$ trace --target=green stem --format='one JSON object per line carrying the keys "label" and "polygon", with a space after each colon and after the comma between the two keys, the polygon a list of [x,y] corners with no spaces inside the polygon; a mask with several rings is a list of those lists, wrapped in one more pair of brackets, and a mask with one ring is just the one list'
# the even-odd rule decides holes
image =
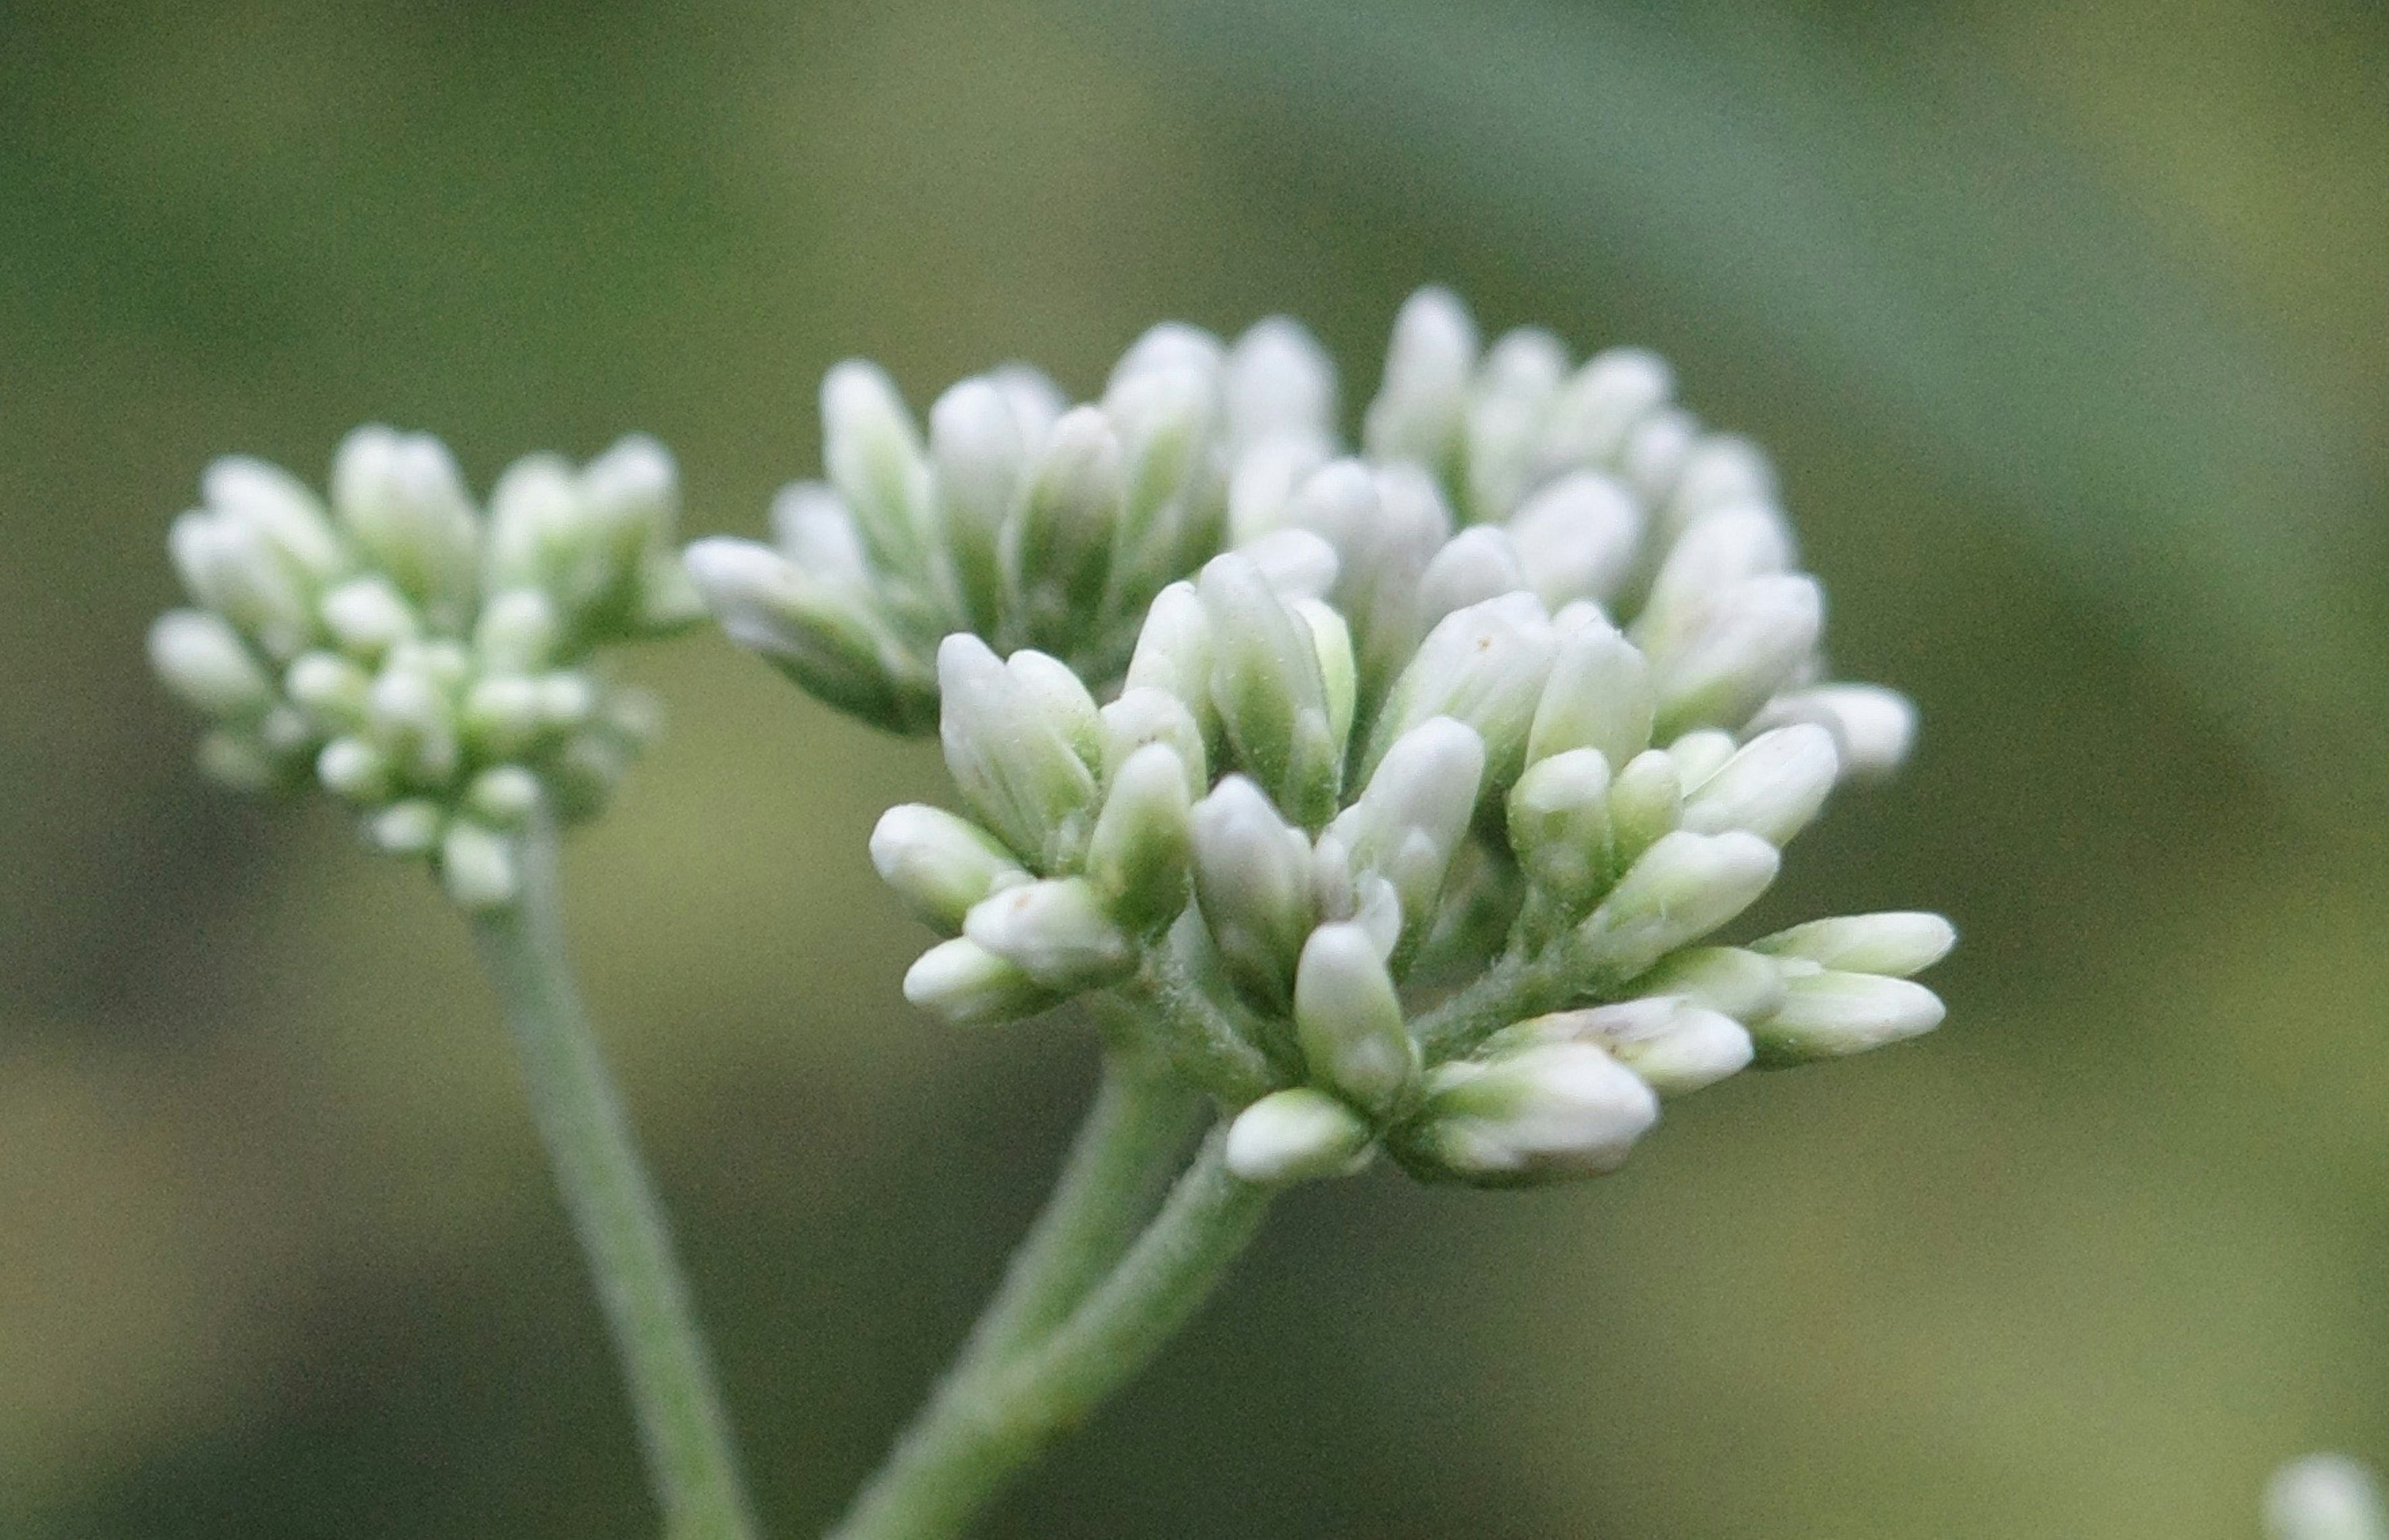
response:
{"label": "green stem", "polygon": [[1192,1315],[1254,1235],[1272,1190],[1240,1179],[1225,1168],[1223,1126],[1214,1130],[1154,1220],[1114,1270],[1045,1341],[1013,1359],[946,1381],[862,1493],[831,1540],[952,1540],[1018,1470],[1128,1381]]}
{"label": "green stem", "polygon": [[525,878],[517,902],[475,913],[471,928],[497,990],[527,1078],[534,1115],[594,1279],[626,1378],[652,1487],[664,1515],[668,1540],[748,1540],[757,1533],[739,1475],[719,1393],[658,1203],[574,986],[564,949],[556,897],[552,835],[541,829],[523,841]]}

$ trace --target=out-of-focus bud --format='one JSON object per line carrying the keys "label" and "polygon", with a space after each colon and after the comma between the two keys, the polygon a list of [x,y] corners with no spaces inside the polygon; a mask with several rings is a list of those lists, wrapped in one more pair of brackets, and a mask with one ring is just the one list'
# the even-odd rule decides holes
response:
{"label": "out-of-focus bud", "polygon": [[769,548],[746,541],[714,537],[693,543],[684,555],[688,573],[733,641],[759,654],[832,705],[895,731],[913,732],[936,717],[939,696],[932,679],[893,638],[859,592],[828,585]]}
{"label": "out-of-focus bud", "polygon": [[1310,1088],[1295,1088],[1268,1095],[1243,1110],[1230,1126],[1224,1155],[1229,1170],[1246,1180],[1271,1186],[1348,1175],[1364,1162],[1372,1147],[1373,1129],[1338,1099]]}
{"label": "out-of-focus bud", "polygon": [[211,510],[253,528],[317,585],[333,581],[349,571],[353,562],[333,528],[320,501],[303,483],[280,467],[252,457],[236,455],[219,458],[209,465],[201,478],[202,500]]}
{"label": "out-of-focus bud", "polygon": [[367,574],[339,584],[325,594],[320,605],[321,618],[336,643],[346,652],[369,665],[377,661],[390,647],[415,639],[420,635],[420,619],[410,604],[386,578]]}
{"label": "out-of-focus bud", "polygon": [[440,782],[454,772],[461,757],[456,725],[448,698],[426,672],[392,666],[376,678],[366,695],[366,729],[398,770],[420,780]]}
{"label": "out-of-focus bud", "polygon": [[1634,626],[1636,642],[1654,655],[1680,648],[1713,619],[1734,586],[1752,578],[1787,572],[1795,557],[1791,530],[1781,515],[1766,505],[1744,504],[1716,510],[1698,520],[1669,548]]}
{"label": "out-of-focus bud", "polygon": [[1558,645],[1557,637],[1539,601],[1530,593],[1514,592],[1456,611],[1435,627],[1392,687],[1371,734],[1362,771],[1367,774],[1399,735],[1434,716],[1450,716],[1477,731],[1487,749],[1488,788],[1505,791],[1524,766],[1528,732]]}
{"label": "out-of-focus bud", "polygon": [[1686,457],[1666,511],[1666,527],[1670,532],[1686,529],[1710,511],[1722,507],[1751,504],[1772,505],[1778,495],[1777,477],[1764,452],[1747,439],[1732,434],[1709,434],[1697,440]]}
{"label": "out-of-focus bud", "polygon": [[936,474],[936,490],[956,573],[974,630],[984,631],[995,623],[1002,601],[1000,557],[1003,532],[1016,501],[1029,453],[1022,424],[1002,388],[989,378],[966,379],[944,392],[930,412],[929,452]]}
{"label": "out-of-focus bud", "polygon": [[310,579],[255,526],[227,515],[194,510],[178,517],[169,530],[169,551],[187,592],[202,606],[222,615],[275,661],[286,661],[311,643],[315,634],[314,597]]}
{"label": "out-of-focus bud", "polygon": [[351,433],[337,453],[332,473],[332,503],[342,528],[373,562],[422,607],[434,629],[454,634],[469,617],[479,584],[480,527],[454,463],[442,444],[426,434],[402,435],[386,427],[371,425]]}
{"label": "out-of-focus bud", "polygon": [[463,809],[474,819],[497,829],[516,829],[527,823],[538,810],[543,799],[539,778],[521,765],[502,764],[481,770],[469,781],[462,799]]}
{"label": "out-of-focus bud", "polygon": [[369,805],[388,797],[392,784],[391,766],[389,757],[379,749],[360,738],[344,736],[327,742],[316,758],[317,780],[327,790],[348,801]]}
{"label": "out-of-focus bud", "polygon": [[461,819],[450,821],[441,840],[439,860],[441,880],[452,901],[469,911],[492,909],[512,903],[519,894],[521,878],[519,861],[511,841],[504,834],[477,823]]}
{"label": "out-of-focus bud", "polygon": [[1104,411],[1087,405],[1067,412],[1054,425],[1033,465],[1018,518],[1007,527],[1003,564],[1025,614],[1028,635],[1038,643],[1063,652],[1086,630],[1087,618],[1101,600],[1111,564],[1127,488],[1123,448]]}
{"label": "out-of-focus bud", "polygon": [[1934,992],[1909,980],[1865,974],[1828,971],[1787,978],[1782,1004],[1764,1022],[1754,1022],[1751,1028],[1762,1066],[1779,1067],[1863,1051],[1931,1030],[1942,1021],[1946,1009]]}
{"label": "out-of-focus bud", "polygon": [[1522,1185],[1605,1173],[1616,1169],[1658,1117],[1658,1100],[1644,1081],[1596,1045],[1574,1040],[1536,1044],[1484,1061],[1454,1061],[1428,1072],[1424,1105],[1414,1123],[1416,1147],[1444,1171],[1462,1179],[1487,1185]]}
{"label": "out-of-focus bud", "polygon": [[1622,458],[1630,430],[1645,417],[1664,407],[1674,390],[1673,373],[1660,357],[1638,348],[1615,348],[1594,355],[1560,387],[1545,417],[1537,464],[1547,472],[1579,466],[1610,466]]}
{"label": "out-of-focus bud", "polygon": [[940,808],[908,803],[889,809],[878,821],[869,842],[870,856],[879,874],[920,919],[948,935],[958,934],[969,910],[1001,888],[1028,882],[1030,876],[994,837],[976,824]]}
{"label": "out-of-focus bud", "polygon": [[1599,751],[1614,769],[1622,767],[1649,745],[1654,701],[1648,662],[1641,652],[1613,627],[1603,622],[1585,625],[1561,639],[1536,709],[1529,736],[1527,757],[1530,762],[1571,749],[1589,748]]}
{"label": "out-of-focus bud", "polygon": [[1580,918],[1609,885],[1617,871],[1610,807],[1611,775],[1607,762],[1593,749],[1574,749],[1534,763],[1509,794],[1507,824],[1511,846],[1527,876],[1566,922]]}
{"label": "out-of-focus bud", "polygon": [[1322,924],[1312,932],[1301,950],[1295,986],[1294,1014],[1298,1042],[1313,1077],[1380,1117],[1392,1110],[1418,1071],[1418,1051],[1406,1028],[1401,1007],[1383,958],[1361,925],[1348,922]]}
{"label": "out-of-focus bud", "polygon": [[1951,923],[1938,914],[1910,911],[1889,911],[1820,920],[1794,927],[1752,943],[1750,949],[1771,956],[1805,959],[1829,970],[1906,978],[1939,961],[1953,947],[1957,936]]}
{"label": "out-of-focus bud", "polygon": [[1775,696],[1750,724],[1762,730],[1808,720],[1833,733],[1845,779],[1864,782],[1879,780],[1899,768],[1911,749],[1916,731],[1916,708],[1898,692],[1867,684],[1827,684]]}
{"label": "out-of-focus bud", "polygon": [[1520,327],[1503,334],[1489,349],[1476,379],[1463,423],[1464,500],[1473,519],[1499,520],[1512,513],[1528,484],[1537,440],[1547,408],[1568,370],[1567,351],[1555,337],[1542,328]]}
{"label": "out-of-focus bud", "polygon": [[1706,836],[1681,830],[1663,837],[1645,851],[1581,927],[1580,934],[1604,966],[1628,978],[1641,974],[1675,948],[1694,942],[1738,915],[1768,887],[1779,869],[1780,856],[1771,844],[1742,831]]}
{"label": "out-of-focus bud", "polygon": [[1021,968],[965,938],[954,938],[925,951],[907,971],[901,986],[906,1000],[955,1025],[967,1025],[999,1023],[1035,1014],[1057,1003],[1060,996],[1032,980]]}
{"label": "out-of-focus bud", "polygon": [[1666,751],[1654,749],[1635,756],[1617,772],[1611,790],[1611,817],[1616,860],[1621,865],[1633,861],[1661,838],[1678,829],[1681,807],[1681,784],[1675,760]]}
{"label": "out-of-focus bud", "polygon": [[365,726],[371,678],[363,668],[346,655],[324,651],[311,651],[295,659],[284,675],[284,694],[327,732],[355,732]]}
{"label": "out-of-focus bud", "polygon": [[1186,770],[1174,748],[1153,743],[1132,753],[1110,779],[1104,806],[1090,840],[1086,872],[1105,909],[1131,935],[1150,936],[1167,929],[1187,905],[1192,859],[1191,803]]}
{"label": "out-of-focus bud", "polygon": [[1097,783],[1078,742],[1093,739],[1099,755],[1100,724],[1089,701],[1083,723],[1066,703],[1040,693],[1036,670],[1008,668],[976,635],[956,633],[946,638],[939,653],[942,740],[947,765],[966,801],[986,825],[1038,871],[1056,871],[1081,851],[1093,815]]}
{"label": "out-of-focus bud", "polygon": [[1607,604],[1632,569],[1643,525],[1642,508],[1614,478],[1592,471],[1578,471],[1559,478],[1529,496],[1507,523],[1527,582],[1551,610],[1583,598]]}
{"label": "out-of-focus bud", "polygon": [[485,605],[474,630],[475,647],[482,668],[496,673],[527,674],[549,667],[556,659],[564,629],[554,601],[542,590],[524,588],[499,592]]}
{"label": "out-of-focus bud", "polygon": [[1076,877],[1040,881],[1001,890],[974,907],[965,919],[965,937],[1016,966],[1040,986],[1066,994],[1115,982],[1133,970],[1136,956],[1127,935],[1106,912],[1102,898],[1091,881]]}
{"label": "out-of-focus bud", "polygon": [[1417,580],[1416,622],[1421,628],[1431,627],[1448,615],[1470,605],[1525,590],[1530,586],[1516,546],[1508,532],[1499,526],[1478,525],[1460,531],[1433,556]]}
{"label": "out-of-focus bud", "polygon": [[1464,307],[1449,290],[1430,286],[1415,292],[1403,305],[1394,324],[1383,384],[1364,416],[1363,439],[1370,456],[1382,460],[1412,460],[1440,474],[1454,459],[1478,347],[1476,328]]}
{"label": "out-of-focus bud", "polygon": [[1207,745],[1194,713],[1179,696],[1155,687],[1131,686],[1101,710],[1101,773],[1106,785],[1115,780],[1129,757],[1146,745],[1161,745],[1172,750],[1186,779],[1188,797],[1199,796],[1208,786]]}
{"label": "out-of-focus bud", "polygon": [[1289,1008],[1296,961],[1317,916],[1310,881],[1310,848],[1301,833],[1286,824],[1258,785],[1242,775],[1231,775],[1193,808],[1191,816],[1195,891],[1204,919],[1233,981],[1262,1008],[1282,1012]]}
{"label": "out-of-focus bud", "polygon": [[1210,694],[1225,735],[1240,762],[1280,807],[1307,827],[1322,826],[1335,809],[1345,745],[1335,733],[1334,715],[1312,632],[1271,591],[1256,564],[1239,553],[1217,556],[1202,569],[1199,590],[1209,625],[1213,655]]}
{"label": "out-of-focus bud", "polygon": [[1648,505],[1663,503],[1669,495],[1701,433],[1697,418],[1679,408],[1664,406],[1638,419],[1629,429],[1616,465],[1623,479]]}
{"label": "out-of-focus bud", "polygon": [[1751,832],[1780,847],[1815,818],[1838,774],[1838,760],[1832,735],[1820,727],[1805,724],[1762,732],[1693,790],[1685,801],[1681,826],[1697,834],[1714,834],[1738,828]]}
{"label": "out-of-focus bud", "polygon": [[1315,337],[1297,322],[1273,315],[1246,329],[1228,354],[1224,380],[1230,452],[1238,452],[1273,438],[1323,443],[1332,439],[1335,416],[1336,379],[1334,365]]}
{"label": "out-of-focus bud", "polygon": [[930,516],[930,473],[917,427],[890,378],[876,364],[850,359],[832,367],[824,377],[820,396],[824,427],[824,465],[829,480],[844,500],[874,560],[884,569],[920,583],[929,579],[933,556]]}
{"label": "out-of-focus bud", "polygon": [[235,719],[260,716],[273,702],[272,683],[230,624],[215,613],[194,610],[176,610],[160,617],[149,631],[148,645],[152,664],[169,688],[193,707],[213,718]]}
{"label": "out-of-focus bud", "polygon": [[446,821],[438,805],[427,799],[416,798],[393,803],[373,815],[366,823],[367,837],[377,848],[392,855],[415,856],[429,855],[439,845]]}
{"label": "out-of-focus bud", "polygon": [[1653,656],[1657,668],[1657,732],[1664,737],[1704,723],[1731,728],[1743,724],[1811,658],[1822,624],[1822,598],[1815,581],[1805,577],[1773,573],[1738,582],[1718,598],[1708,622],[1676,649]]}
{"label": "out-of-focus bud", "polygon": [[2281,1468],[2268,1482],[2264,1501],[2264,1519],[2268,1540],[2389,1540],[2389,1509],[2384,1509],[2380,1488],[2370,1471],[2358,1462],[2344,1455],[2323,1454],[2306,1457]]}

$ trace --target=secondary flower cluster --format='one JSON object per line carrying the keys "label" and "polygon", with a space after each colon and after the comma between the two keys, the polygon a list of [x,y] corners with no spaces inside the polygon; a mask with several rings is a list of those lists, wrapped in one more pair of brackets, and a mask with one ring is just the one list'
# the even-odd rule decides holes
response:
{"label": "secondary flower cluster", "polygon": [[[1343,1171],[1380,1146],[1417,1175],[1504,1185],[1613,1169],[1657,1116],[1657,1096],[1697,1089],[1744,1067],[1846,1054],[1932,1027],[1941,1003],[1907,977],[1940,958],[1953,935],[1937,916],[1888,913],[1820,921],[1736,948],[1704,944],[1769,886],[1783,846],[1842,780],[1894,768],[1913,729],[1908,703],[1878,687],[1820,682],[1820,592],[1795,558],[1765,461],[1671,405],[1668,372],[1649,354],[1617,350],[1575,366],[1548,333],[1514,331],[1485,350],[1457,300],[1429,289],[1405,306],[1358,457],[1334,441],[1335,380],[1318,347],[1289,322],[1265,322],[1230,348],[1182,326],[1149,333],[1118,370],[1105,400],[1006,439],[1008,458],[955,455],[935,421],[926,458],[885,391],[865,435],[836,374],[828,392],[834,495],[807,490],[783,521],[783,552],[707,541],[690,566],[730,627],[837,704],[908,728],[937,700],[944,753],[971,818],[917,806],[891,810],[872,840],[881,873],[947,939],[913,967],[907,997],[958,1022],[1011,1019],[1090,993],[1239,1113],[1228,1151],[1241,1175],[1272,1182]],[[1118,404],[1150,387],[1183,426],[1165,474],[1150,452],[1066,452],[1065,423],[1090,443],[1144,444]],[[913,566],[896,568],[858,490],[906,486]],[[1162,541],[1127,511],[1172,507]],[[887,477],[862,476],[862,443],[885,449]],[[1130,644],[1114,634],[1150,592]],[[940,629],[932,674],[918,655]]]}
{"label": "secondary flower cluster", "polygon": [[643,694],[610,684],[590,663],[603,645],[683,628],[704,613],[675,553],[676,470],[653,440],[631,437],[579,470],[553,455],[524,458],[500,478],[486,516],[475,508],[446,450],[432,439],[368,426],[349,436],[334,464],[329,505],[280,468],[247,457],[219,459],[202,477],[203,505],[174,521],[170,552],[197,608],[170,611],[151,630],[151,658],[168,686],[214,721],[199,755],[214,777],[245,790],[290,789],[311,779],[360,811],[369,840],[388,851],[430,858],[454,899],[470,908],[509,902],[520,881],[510,833],[542,810],[567,822],[595,813],[652,725],[653,706]]}

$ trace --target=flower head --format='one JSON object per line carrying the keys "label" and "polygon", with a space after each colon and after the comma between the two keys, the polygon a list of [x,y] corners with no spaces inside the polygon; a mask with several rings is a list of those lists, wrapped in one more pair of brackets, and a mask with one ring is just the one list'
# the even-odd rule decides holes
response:
{"label": "flower head", "polygon": [[150,631],[151,659],[168,686],[211,720],[200,761],[215,778],[246,790],[288,789],[312,781],[357,809],[375,845],[434,860],[452,897],[470,908],[509,901],[519,881],[508,833],[542,810],[569,821],[594,814],[653,724],[654,707],[644,694],[611,684],[592,664],[606,644],[679,630],[702,614],[675,550],[676,470],[654,441],[632,437],[580,469],[550,455],[519,460],[498,482],[486,515],[473,504],[447,452],[433,439],[370,426],[351,433],[336,456],[328,503],[278,467],[239,456],[217,461],[202,478],[202,505],[174,521],[169,546],[195,606],[164,614]]}
{"label": "flower head", "polygon": [[[1181,506],[1224,498],[1131,579],[1087,587],[1067,625],[1034,619],[1041,566],[1017,534],[993,538],[988,607],[937,599],[941,571],[967,589],[941,471],[917,456],[888,482],[926,489],[904,583],[877,556],[848,568],[843,599],[918,662],[913,712],[938,703],[942,744],[968,816],[902,807],[884,820],[872,848],[882,873],[947,939],[907,975],[907,997],[958,1022],[1025,1016],[1082,992],[1109,991],[1188,1076],[1240,1109],[1231,1157],[1254,1180],[1342,1172],[1376,1147],[1421,1176],[1502,1186],[1614,1169],[1671,1097],[1735,1073],[1856,1052],[1935,1026],[1941,1002],[1911,979],[1955,939],[1939,917],[1898,912],[1820,921],[1731,947],[1717,941],[1778,874],[1782,850],[1842,783],[1896,768],[1913,732],[1908,703],[1881,687],[1824,682],[1821,589],[1802,570],[1764,458],[1672,405],[1667,368],[1645,352],[1613,350],[1577,365],[1548,333],[1518,330],[1485,349],[1454,299],[1429,289],[1405,306],[1357,455],[1333,439],[1334,384],[1292,323],[1264,322],[1233,347],[1163,327],[1130,356],[1167,351],[1209,401]],[[1000,528],[1039,516],[1016,486]],[[924,592],[914,632],[889,618]]]}

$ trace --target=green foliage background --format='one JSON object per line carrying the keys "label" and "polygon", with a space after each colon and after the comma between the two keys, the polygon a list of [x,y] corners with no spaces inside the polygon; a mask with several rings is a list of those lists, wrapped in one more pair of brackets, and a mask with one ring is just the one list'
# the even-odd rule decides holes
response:
{"label": "green foliage background", "polygon": [[[1419,281],[1455,283],[1492,325],[1547,320],[1581,346],[1637,339],[1673,357],[1694,406],[1776,452],[1847,670],[1912,691],[1927,732],[1911,773],[1803,837],[1775,910],[1938,907],[1962,926],[1938,1036],[1837,1069],[1740,1080],[1680,1105],[1621,1177],[1526,1197],[1422,1192],[1389,1175],[1296,1194],[1217,1305],[1158,1368],[1005,1505],[990,1532],[1016,1536],[2246,1536],[2269,1467],[2318,1445],[2389,1457],[2389,14],[2359,0],[1590,6],[1175,0],[1164,6],[307,5],[0,6],[0,1533],[69,1538],[647,1534],[627,1421],[494,1019],[456,924],[417,873],[366,858],[326,808],[293,817],[209,792],[187,768],[190,727],[146,679],[139,637],[172,592],[161,536],[210,454],[241,448],[317,474],[348,426],[375,417],[446,435],[482,486],[515,453],[653,430],[682,455],[694,529],[755,530],[770,490],[815,464],[814,384],[837,357],[872,352],[913,391],[1025,354],[1083,391],[1144,323],[1169,314],[1228,329],[1284,309],[1317,325],[1366,395],[1392,308]],[[837,719],[711,637],[646,656],[674,730],[570,859],[576,945],[689,1251],[775,1533],[818,1527],[942,1360],[1037,1200],[1092,1074],[1083,1036],[1054,1025],[967,1037],[906,1012],[894,985],[918,937],[871,878],[862,841],[880,806],[941,789],[934,757]]]}

